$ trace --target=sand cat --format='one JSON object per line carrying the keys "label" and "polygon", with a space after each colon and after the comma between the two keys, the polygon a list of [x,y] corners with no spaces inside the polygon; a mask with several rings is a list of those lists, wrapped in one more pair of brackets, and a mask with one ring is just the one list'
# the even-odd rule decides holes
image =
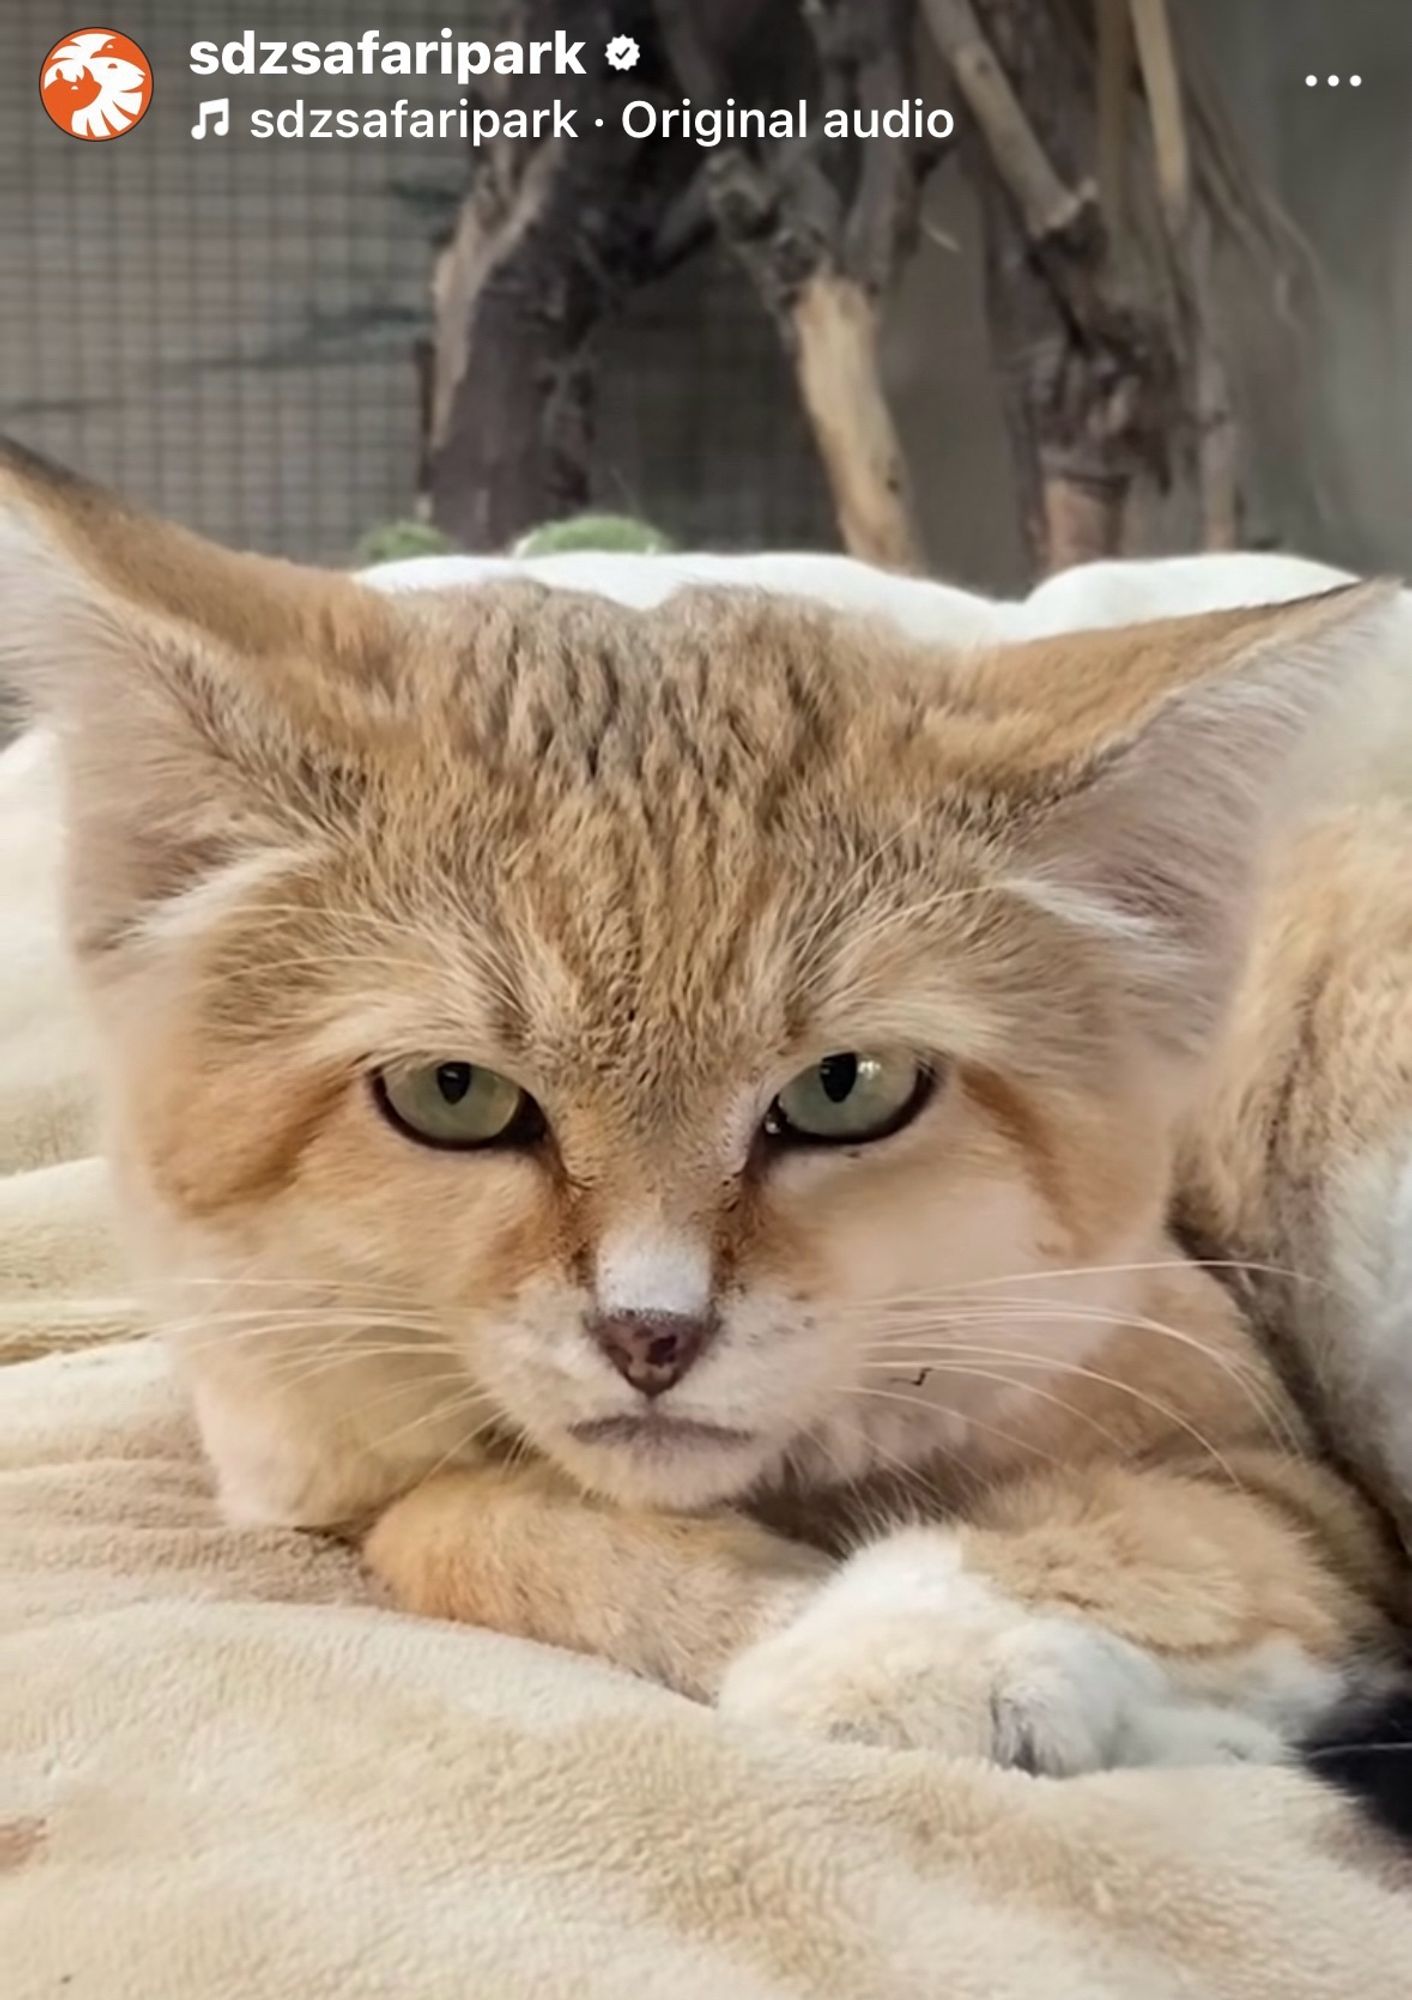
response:
{"label": "sand cat", "polygon": [[1395,1246],[1406,1210],[1408,871],[1406,808],[1337,731],[1366,671],[1405,641],[1397,593],[1365,585],[1288,603],[1012,643],[973,601],[926,640],[873,617],[741,587],[667,587],[645,608],[518,579],[406,595],[209,547],[13,453],[0,544],[4,647],[60,743],[72,944],[99,1032],[114,1173],[152,1309],[183,1367],[228,1508],[245,1518],[368,1527],[367,1558],[401,1604],[595,1651],[737,1713],[788,1728],[964,1752],[1040,1770],[1274,1755],[1383,1683],[1405,1603],[1402,1551],[1337,1456],[1357,1461],[1373,1493],[1397,1491],[1407,1403],[1356,1437],[1362,1385],[1406,1362]]}

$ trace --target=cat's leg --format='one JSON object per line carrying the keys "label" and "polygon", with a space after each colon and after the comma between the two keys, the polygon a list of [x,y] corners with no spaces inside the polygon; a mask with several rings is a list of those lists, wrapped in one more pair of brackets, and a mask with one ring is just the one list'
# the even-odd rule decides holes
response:
{"label": "cat's leg", "polygon": [[1277,1758],[1378,1670],[1389,1643],[1395,1570],[1377,1524],[1330,1474],[1252,1453],[1230,1468],[1239,1485],[1214,1473],[1097,1467],[1000,1488],[960,1526],[903,1528],[850,1558],[790,1625],[745,1651],[724,1677],[722,1707],[809,1733],[936,1749],[1058,1775],[1118,1765]]}
{"label": "cat's leg", "polygon": [[364,1560],[401,1609],[481,1626],[600,1657],[701,1700],[713,1699],[731,1659],[800,1612],[834,1568],[829,1559],[737,1515],[679,1516],[621,1511],[596,1505],[549,1467],[491,1465],[440,1475],[412,1491],[384,1514],[364,1541]]}

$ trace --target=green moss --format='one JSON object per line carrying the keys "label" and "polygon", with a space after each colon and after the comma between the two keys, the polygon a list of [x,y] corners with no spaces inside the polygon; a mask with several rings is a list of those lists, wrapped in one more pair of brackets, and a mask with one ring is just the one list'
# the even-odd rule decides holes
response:
{"label": "green moss", "polygon": [[647,523],[626,516],[588,513],[547,524],[528,533],[515,546],[513,552],[517,557],[530,557],[563,552],[600,550],[605,551],[653,553],[669,552],[675,547],[669,538]]}
{"label": "green moss", "polygon": [[[673,541],[651,525],[628,516],[588,513],[553,522],[530,531],[515,544],[512,554],[521,558],[564,552],[601,551],[660,553],[672,551]],[[456,553],[456,546],[441,530],[427,522],[409,519],[386,523],[368,531],[355,547],[353,562],[362,569],[422,556]]]}
{"label": "green moss", "polygon": [[402,520],[385,524],[370,530],[359,540],[352,557],[356,566],[365,568],[422,556],[456,553],[455,546],[444,533],[429,523],[413,520]]}

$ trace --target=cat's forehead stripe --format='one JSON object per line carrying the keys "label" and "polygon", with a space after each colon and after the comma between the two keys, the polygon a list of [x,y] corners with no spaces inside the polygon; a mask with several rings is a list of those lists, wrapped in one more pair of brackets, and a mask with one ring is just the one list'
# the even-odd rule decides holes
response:
{"label": "cat's forehead stripe", "polygon": [[866,681],[848,670],[865,641],[841,619],[735,592],[686,591],[649,613],[584,596],[517,583],[479,592],[472,623],[462,609],[458,701],[467,749],[495,775],[534,773],[550,788],[617,778],[646,792],[686,780],[717,790],[748,790],[775,798],[806,780],[810,767],[838,752],[847,717]]}

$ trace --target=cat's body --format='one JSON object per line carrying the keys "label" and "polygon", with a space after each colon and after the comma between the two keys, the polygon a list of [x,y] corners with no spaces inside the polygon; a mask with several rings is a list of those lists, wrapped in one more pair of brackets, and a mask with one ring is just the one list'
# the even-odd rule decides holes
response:
{"label": "cat's body", "polygon": [[[1267,1755],[1380,1678],[1402,1604],[1402,1570],[1378,1517],[1318,1456],[1318,1428],[1391,1500],[1408,1474],[1385,1389],[1412,1356],[1394,1260],[1412,1097],[1368,911],[1396,893],[1404,794],[1388,784],[1409,613],[1383,596],[1058,639],[1032,636],[1129,615],[1130,573],[1096,573],[1076,620],[1070,583],[1008,608],[830,563],[770,566],[769,588],[843,597],[859,618],[748,590],[694,587],[713,565],[614,559],[619,596],[493,584],[388,596],[207,550],[16,462],[6,594],[67,743],[73,928],[107,1050],[115,1161],[158,1311],[185,1366],[228,1503],[244,1516],[324,1525],[370,1514],[412,1485],[372,1534],[369,1557],[405,1602],[577,1645],[795,1725],[966,1749],[1055,1770],[1208,1754]],[[747,1504],[825,1544],[882,1495],[949,1522],[889,1535],[842,1564],[729,1511]],[[1188,1259],[1169,1230],[1173,1197],[1208,1259],[1239,1261],[1289,1346],[1276,1354],[1220,1276]],[[1323,579],[1277,562],[1265,586],[1171,574],[1151,588],[1286,597]],[[480,1462],[484,1437],[532,1444],[534,1469]]]}

